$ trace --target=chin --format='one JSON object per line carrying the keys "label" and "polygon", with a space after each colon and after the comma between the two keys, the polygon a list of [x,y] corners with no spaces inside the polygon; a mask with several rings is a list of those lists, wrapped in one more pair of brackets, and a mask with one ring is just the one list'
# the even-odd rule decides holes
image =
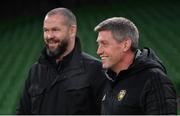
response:
{"label": "chin", "polygon": [[105,69],[109,68],[107,67],[109,66],[103,65],[101,66]]}
{"label": "chin", "polygon": [[53,53],[55,52],[57,48],[52,48],[48,47],[49,51]]}

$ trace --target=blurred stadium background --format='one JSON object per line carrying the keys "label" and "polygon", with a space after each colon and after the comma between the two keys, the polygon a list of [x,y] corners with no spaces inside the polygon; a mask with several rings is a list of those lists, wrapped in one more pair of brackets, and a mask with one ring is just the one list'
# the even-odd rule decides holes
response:
{"label": "blurred stadium background", "polygon": [[[177,96],[180,97],[180,64],[179,59],[180,61],[180,1],[176,0],[164,0],[162,1],[154,0],[97,0],[38,0],[6,0],[1,1],[0,8],[0,74],[0,114],[15,114],[15,110],[19,99],[20,93],[24,83],[29,67],[36,61],[43,46],[42,29],[42,23],[45,13],[49,10],[56,7],[66,7],[70,9],[74,12],[77,17],[78,25],[78,35],[81,39],[82,47],[83,50],[97,57],[96,52],[97,47],[96,42],[97,33],[93,32],[94,27],[101,21],[109,17],[120,16],[128,18],[134,22],[139,29],[140,33],[140,47],[142,48],[146,46],[153,48],[162,60],[167,68],[168,73],[169,77],[173,82],[175,86],[177,92]],[[180,109],[179,104],[177,109]],[[178,110],[179,115],[180,114],[180,110]]]}

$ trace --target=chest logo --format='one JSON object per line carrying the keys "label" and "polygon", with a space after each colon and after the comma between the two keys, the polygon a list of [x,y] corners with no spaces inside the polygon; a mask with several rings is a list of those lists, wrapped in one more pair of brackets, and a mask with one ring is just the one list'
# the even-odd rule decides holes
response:
{"label": "chest logo", "polygon": [[124,97],[126,94],[126,90],[120,90],[120,91],[117,96],[118,101],[121,101]]}

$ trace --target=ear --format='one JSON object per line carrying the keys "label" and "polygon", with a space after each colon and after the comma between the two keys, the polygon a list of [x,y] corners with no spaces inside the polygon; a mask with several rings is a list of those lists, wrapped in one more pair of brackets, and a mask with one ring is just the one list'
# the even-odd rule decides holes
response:
{"label": "ear", "polygon": [[75,25],[71,25],[70,29],[69,30],[69,34],[71,38],[74,38],[76,35],[77,30],[77,26]]}
{"label": "ear", "polygon": [[132,43],[132,40],[128,37],[126,37],[123,42],[123,50],[124,52],[128,51],[131,47]]}

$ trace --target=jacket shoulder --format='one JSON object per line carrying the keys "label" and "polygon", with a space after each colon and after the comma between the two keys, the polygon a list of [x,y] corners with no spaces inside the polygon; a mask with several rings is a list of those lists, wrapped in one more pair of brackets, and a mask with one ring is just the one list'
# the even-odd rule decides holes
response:
{"label": "jacket shoulder", "polygon": [[[43,79],[39,78],[42,77],[44,78],[47,77],[44,72],[44,70],[47,70],[47,66],[38,62],[35,62],[35,63],[31,65],[29,70],[28,73],[27,80],[29,80],[31,82],[38,82]],[[39,76],[42,75],[44,76]]]}
{"label": "jacket shoulder", "polygon": [[104,78],[105,77],[104,70],[102,67],[102,64],[100,60],[86,53],[82,53],[83,60],[84,64],[84,68],[86,69],[86,73],[89,73],[91,77],[97,78],[95,77],[99,78],[97,77],[99,76]]}
{"label": "jacket shoulder", "polygon": [[[146,111],[147,114],[176,114],[177,112],[176,94],[175,88],[174,88],[173,84],[166,74],[161,69],[157,68],[153,68],[148,71],[148,75],[146,77],[148,78],[145,84],[143,91],[142,97],[141,101],[142,100],[142,104],[146,105],[142,107],[146,108],[143,110]],[[147,101],[145,102],[143,102],[143,101]]]}
{"label": "jacket shoulder", "polygon": [[148,73],[148,76],[146,76],[150,79],[149,80],[153,81],[156,80],[160,80],[157,82],[161,82],[162,84],[165,83],[171,83],[171,81],[168,77],[166,73],[162,70],[158,68],[152,68],[150,69],[149,69],[147,73]]}
{"label": "jacket shoulder", "polygon": [[84,52],[83,51],[82,56],[85,61],[90,63],[101,64],[101,61],[97,58],[88,54]]}

